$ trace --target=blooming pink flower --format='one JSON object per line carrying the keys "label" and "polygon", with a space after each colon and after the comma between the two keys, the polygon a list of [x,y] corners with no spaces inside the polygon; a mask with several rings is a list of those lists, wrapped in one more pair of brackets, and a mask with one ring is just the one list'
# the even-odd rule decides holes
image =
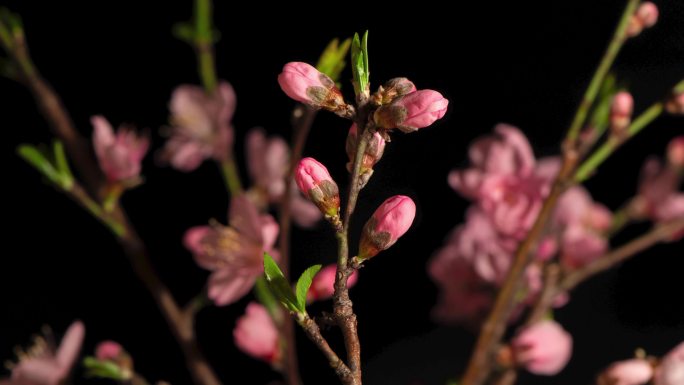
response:
{"label": "blooming pink flower", "polygon": [[[267,202],[280,202],[287,187],[286,179],[289,168],[289,147],[283,139],[278,137],[267,138],[263,129],[256,128],[248,131],[246,142],[247,165],[250,176],[254,182],[258,195],[265,206]],[[290,204],[293,218],[296,223],[303,227],[311,227],[322,218],[319,209],[295,191],[290,194],[291,200]]]}
{"label": "blooming pink flower", "polygon": [[616,134],[621,134],[626,130],[630,123],[633,111],[634,101],[632,96],[629,92],[623,91],[615,95],[611,106],[610,119],[611,130]]}
{"label": "blooming pink flower", "polygon": [[639,35],[643,29],[653,27],[658,21],[659,11],[656,5],[650,1],[646,1],[641,4],[631,19],[627,29],[627,35],[631,37]]}
{"label": "blooming pink flower", "polygon": [[330,175],[326,167],[312,158],[303,158],[298,165],[295,174],[295,179],[300,191],[312,201],[321,211],[330,217],[335,217],[338,215],[340,203],[339,190],[336,184]]}
{"label": "blooming pink flower", "polygon": [[114,341],[108,340],[102,342],[97,345],[95,352],[95,357],[100,360],[114,360],[120,356],[123,351],[123,347],[118,343]]}
{"label": "blooming pink flower", "polygon": [[543,321],[524,329],[513,339],[512,344],[514,358],[517,364],[525,368],[532,373],[540,375],[555,375],[563,369],[571,357],[572,347],[572,337],[559,324],[554,321]]}
{"label": "blooming pink flower", "polygon": [[607,369],[603,372],[599,378],[599,385],[642,385],[647,383],[653,376],[653,369],[651,365],[647,360],[641,359],[632,359],[614,363]]}
{"label": "blooming pink flower", "polygon": [[396,195],[384,201],[376,210],[372,216],[364,226],[359,248],[359,259],[366,259],[377,255],[380,251],[385,250],[392,246],[410,227],[413,222],[416,211],[416,206],[412,199],[406,196],[400,195]]}
{"label": "blooming pink flower", "polygon": [[447,110],[448,102],[439,92],[431,90],[419,90],[397,98],[390,104],[378,108],[374,114],[374,119],[378,127],[386,129],[397,128],[404,132],[409,133],[428,126],[432,124],[437,120],[443,117]]}
{"label": "blooming pink flower", "polygon": [[291,98],[299,102],[311,105],[315,107],[320,107],[335,111],[343,108],[346,104],[339,89],[336,87],[334,81],[311,65],[301,62],[290,62],[285,65],[281,73],[278,77],[278,81],[282,90]]}
{"label": "blooming pink flower", "polygon": [[[337,265],[335,264],[331,264],[322,268],[315,276],[307,294],[307,301],[310,302],[328,299],[332,297],[334,293],[334,287]],[[347,280],[347,287],[352,288],[358,280],[358,272],[356,269]]]}
{"label": "blooming pink flower", "polygon": [[198,265],[213,272],[209,277],[208,286],[208,297],[214,301],[216,305],[221,306],[227,305],[236,301],[246,294],[253,286],[256,280],[263,272],[263,255],[265,251],[277,258],[278,254],[274,248],[278,233],[278,225],[270,215],[264,214],[260,215],[252,202],[244,195],[237,195],[231,201],[229,220],[230,226],[226,227],[218,225],[193,227],[185,233],[184,242],[186,248],[192,252]]}
{"label": "blooming pink flower", "polygon": [[676,170],[671,167],[663,166],[661,162],[654,158],[650,158],[644,165],[641,172],[641,179],[639,189],[639,193],[634,202],[633,207],[634,214],[638,216],[649,218],[656,222],[660,222],[672,220],[684,216],[684,193],[678,191],[678,186],[681,182],[681,177]]}
{"label": "blooming pink flower", "polygon": [[684,384],[684,341],[678,345],[663,358],[656,370],[654,378],[654,385],[679,385]]}
{"label": "blooming pink flower", "polygon": [[[434,308],[432,314],[436,321],[448,324],[462,322],[472,325],[479,323],[486,315],[494,300],[494,289],[492,285],[484,280],[474,269],[472,263],[462,256],[456,242],[448,242],[441,249],[437,251],[428,264],[428,272],[431,278],[440,289],[438,303]],[[452,234],[451,238],[457,237],[458,229]]]}
{"label": "blooming pink flower", "polygon": [[248,355],[273,365],[278,365],[281,358],[281,354],[279,346],[279,336],[278,331],[273,321],[265,307],[255,302],[250,302],[247,306],[245,314],[238,319],[233,334],[235,344],[238,348]]}
{"label": "blooming pink flower", "polygon": [[91,117],[91,123],[94,127],[93,144],[100,167],[109,181],[114,182],[118,182],[135,179],[140,176],[141,168],[141,162],[149,147],[149,138],[145,136],[138,137],[132,130],[121,127],[115,135],[112,125],[101,115]]}
{"label": "blooming pink flower", "polygon": [[667,150],[667,158],[670,165],[675,168],[680,169],[684,169],[684,135],[673,138],[669,143]]}
{"label": "blooming pink flower", "polygon": [[554,225],[561,227],[561,259],[564,265],[572,268],[576,268],[594,260],[604,254],[608,248],[608,241],[604,234],[610,227],[612,222],[612,214],[605,206],[595,203],[584,187],[573,187],[564,193],[559,200],[554,217]]}
{"label": "blooming pink flower", "polygon": [[229,157],[234,138],[233,128],[230,122],[235,109],[236,99],[232,86],[223,80],[212,95],[206,93],[202,87],[191,85],[181,85],[174,90],[170,103],[171,121],[173,126],[171,138],[167,141],[161,156],[175,168],[185,172],[195,170],[205,159],[211,158],[221,161],[225,160]]}
{"label": "blooming pink flower", "polygon": [[85,330],[83,323],[78,320],[70,325],[65,334],[58,349],[55,352],[52,347],[47,344],[44,339],[40,339],[41,343],[37,343],[35,347],[29,351],[29,354],[13,367],[10,380],[0,380],[0,383],[10,385],[57,385],[61,383],[66,379],[78,356],[84,338]]}

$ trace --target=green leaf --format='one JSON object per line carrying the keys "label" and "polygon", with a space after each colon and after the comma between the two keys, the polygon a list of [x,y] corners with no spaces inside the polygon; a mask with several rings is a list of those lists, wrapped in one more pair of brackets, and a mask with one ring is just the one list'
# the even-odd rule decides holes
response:
{"label": "green leaf", "polygon": [[314,276],[319,272],[323,265],[318,264],[312,266],[308,268],[302,273],[297,282],[296,287],[296,298],[298,307],[303,310],[306,308],[306,299],[307,293],[312,283]]}
{"label": "green leaf", "polygon": [[35,146],[24,144],[19,146],[17,151],[19,156],[23,158],[28,163],[38,170],[42,174],[54,183],[57,183],[61,185],[61,179],[60,174],[42,152],[38,150]]}
{"label": "green leaf", "polygon": [[90,356],[83,359],[83,365],[86,369],[85,374],[86,377],[95,378],[103,378],[121,381],[128,380],[129,378],[119,366],[113,362],[109,361],[102,361],[95,358],[95,357]]}
{"label": "green leaf", "polygon": [[339,39],[335,38],[329,43],[321,55],[317,63],[316,68],[321,72],[327,75],[334,81],[338,83],[340,75],[346,64],[345,58],[351,46],[351,38],[346,39],[342,44],[339,44]]}
{"label": "green leaf", "polygon": [[194,27],[190,24],[186,22],[181,23],[176,23],[172,28],[172,33],[174,37],[189,44],[193,44],[194,40],[194,33],[195,35]]}
{"label": "green leaf", "polygon": [[358,33],[355,34],[353,39],[351,48],[352,54],[352,60],[351,58],[354,84],[356,95],[369,92],[369,69],[367,47],[368,31],[365,31],[362,41]]}
{"label": "green leaf", "polygon": [[266,279],[272,292],[279,301],[289,310],[295,312],[305,312],[297,304],[297,300],[290,286],[276,262],[273,259],[268,253],[264,253],[264,271]]}
{"label": "green leaf", "polygon": [[598,100],[592,112],[589,120],[591,127],[593,127],[595,134],[597,137],[603,134],[608,127],[609,123],[612,100],[617,91],[616,79],[614,75],[609,74],[604,81],[599,93]]}
{"label": "green leaf", "polygon": [[282,314],[279,310],[279,306],[278,301],[271,290],[267,281],[265,277],[261,275],[256,281],[254,289],[254,293],[257,299],[267,310],[272,319],[276,320],[277,323],[280,323]]}
{"label": "green leaf", "polygon": [[63,144],[58,140],[53,141],[53,149],[55,160],[57,170],[60,175],[61,184],[64,189],[70,189],[73,184],[73,175],[69,167]]}

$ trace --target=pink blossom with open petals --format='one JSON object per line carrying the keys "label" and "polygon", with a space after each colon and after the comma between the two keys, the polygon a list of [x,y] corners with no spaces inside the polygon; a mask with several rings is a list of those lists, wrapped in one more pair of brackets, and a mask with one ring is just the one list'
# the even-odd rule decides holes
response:
{"label": "pink blossom with open petals", "polygon": [[174,90],[170,104],[172,129],[171,136],[167,142],[162,153],[162,158],[167,161],[176,169],[187,172],[196,169],[204,160],[212,158],[218,161],[223,161],[229,158],[234,138],[234,134],[231,120],[235,110],[236,97],[231,85],[222,80],[218,85],[213,95],[208,95],[202,87],[193,85],[181,85]]}
{"label": "pink blossom with open petals", "polygon": [[243,194],[234,197],[231,201],[229,217],[229,226],[225,227],[217,224],[209,226],[197,226],[186,231],[184,238],[184,246],[193,253],[195,260],[199,266],[212,271],[208,281],[208,296],[218,306],[228,305],[236,301],[249,292],[256,280],[263,272],[263,253],[267,252],[277,259],[278,255],[274,247],[278,234],[279,228],[272,216],[265,214],[260,214],[252,202]]}
{"label": "pink blossom with open petals", "polygon": [[598,381],[599,385],[644,385],[653,377],[653,369],[650,363],[644,359],[631,359],[614,363],[601,374]]}
{"label": "pink blossom with open petals", "polygon": [[[254,128],[248,132],[246,142],[247,167],[258,194],[265,207],[267,202],[279,203],[285,194],[287,186],[286,179],[290,165],[290,151],[288,145],[282,138],[276,137],[267,138],[264,129]],[[290,204],[293,220],[302,227],[310,227],[316,224],[323,216],[315,205],[302,197],[296,190],[290,193]]]}
{"label": "pink blossom with open petals", "polygon": [[397,128],[404,132],[409,133],[431,125],[437,120],[442,118],[446,113],[449,102],[439,92],[432,90],[418,90],[397,98],[390,104],[378,108],[374,114],[374,119],[377,126],[386,129]]}
{"label": "pink blossom with open petals", "polygon": [[138,136],[132,130],[122,127],[115,133],[111,125],[103,116],[98,115],[91,118],[91,123],[95,129],[92,137],[94,149],[101,169],[109,181],[113,182],[117,182],[135,179],[139,177],[141,170],[141,163],[149,147],[149,138],[145,136]]}
{"label": "pink blossom with open petals", "polygon": [[678,345],[663,358],[656,370],[654,378],[654,385],[679,385],[684,384],[684,341]]}
{"label": "pink blossom with open petals", "polygon": [[238,319],[233,334],[235,344],[238,348],[248,355],[255,358],[277,366],[281,358],[281,354],[279,345],[279,333],[273,321],[265,307],[255,302],[250,302],[247,306],[245,314]]}
{"label": "pink blossom with open petals", "polygon": [[655,222],[663,222],[675,219],[684,216],[684,193],[677,191],[681,182],[681,175],[673,168],[668,165],[663,165],[658,159],[652,158],[647,160],[642,169],[639,189],[639,193],[635,201],[634,208],[634,214],[648,218]]}
{"label": "pink blossom with open petals", "polygon": [[523,330],[513,339],[512,344],[514,358],[517,364],[523,367],[532,373],[540,375],[555,375],[565,367],[571,356],[572,350],[572,337],[559,324],[554,321],[547,320],[542,321]]}
{"label": "pink blossom with open petals", "polygon": [[610,227],[612,223],[612,213],[604,206],[594,202],[587,190],[582,187],[576,186],[563,193],[559,200],[553,219],[554,225],[558,226],[561,233],[561,260],[566,267],[578,268],[594,260],[602,255],[607,251],[609,244],[605,233]]}
{"label": "pink blossom with open petals", "polygon": [[37,346],[37,350],[33,351],[13,367],[10,379],[6,380],[0,380],[1,383],[11,385],[57,385],[61,383],[68,377],[71,370],[75,363],[82,345],[85,333],[85,329],[82,322],[76,321],[69,326],[59,346],[55,352],[52,347],[44,343]]}
{"label": "pink blossom with open petals", "polygon": [[[331,264],[322,268],[315,276],[307,294],[307,301],[310,302],[324,300],[332,297],[334,293],[334,287],[337,265],[335,264]],[[350,288],[354,286],[358,280],[358,272],[356,269],[347,280],[347,287]]]}
{"label": "pink blossom with open petals", "polygon": [[364,226],[363,233],[361,238],[358,257],[362,259],[367,259],[392,246],[411,226],[415,217],[416,207],[412,199],[406,196],[400,195],[396,195],[384,201],[376,210],[372,216]]}

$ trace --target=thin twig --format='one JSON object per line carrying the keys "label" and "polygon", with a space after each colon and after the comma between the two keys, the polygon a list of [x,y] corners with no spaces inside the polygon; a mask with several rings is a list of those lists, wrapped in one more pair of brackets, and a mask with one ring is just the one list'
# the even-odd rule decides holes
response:
{"label": "thin twig", "polygon": [[322,335],[318,326],[308,315],[303,315],[297,320],[309,338],[319,349],[327,359],[330,366],[335,372],[344,384],[354,384],[356,383],[352,372],[330,347],[328,343]]}

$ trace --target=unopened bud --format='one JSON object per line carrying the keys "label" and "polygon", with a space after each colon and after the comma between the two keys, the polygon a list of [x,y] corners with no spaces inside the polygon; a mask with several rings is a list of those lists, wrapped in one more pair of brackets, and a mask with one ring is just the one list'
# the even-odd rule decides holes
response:
{"label": "unopened bud", "polygon": [[668,161],[673,167],[678,168],[684,169],[684,136],[679,136],[672,139],[668,145],[667,152],[667,157]]}
{"label": "unopened bud", "polygon": [[307,63],[299,62],[290,62],[285,65],[281,73],[278,77],[278,81],[283,91],[291,98],[302,103],[310,105],[314,107],[323,108],[342,115],[347,114],[351,108],[346,104],[342,95],[332,79]]}
{"label": "unopened bud", "polygon": [[403,77],[390,79],[382,86],[380,86],[377,92],[373,96],[373,102],[378,105],[388,104],[398,97],[412,93],[416,91],[415,85],[408,79]]}
{"label": "unopened bud", "polygon": [[309,157],[301,160],[297,167],[295,176],[296,182],[301,192],[310,199],[333,224],[337,225],[339,222],[339,216],[340,200],[338,187],[330,175],[326,167],[314,159]]}
{"label": "unopened bud", "polygon": [[431,90],[419,90],[397,98],[391,104],[383,106],[377,109],[374,115],[375,124],[380,128],[387,129],[397,128],[404,132],[409,133],[428,126],[444,116],[447,110],[448,102],[439,92]]}
{"label": "unopened bud", "polygon": [[671,114],[676,115],[684,115],[684,92],[680,92],[674,94],[666,103],[665,107],[667,111]]}
{"label": "unopened bud", "polygon": [[637,358],[614,363],[601,374],[597,381],[599,385],[640,385],[648,383],[651,379],[653,375],[653,369],[650,363],[644,359]]}
{"label": "unopened bud", "polygon": [[[361,163],[360,178],[361,187],[365,186],[372,175],[374,166],[382,157],[386,143],[381,134],[377,132],[375,132],[366,146]],[[352,172],[353,165],[357,150],[358,136],[357,124],[353,124],[350,128],[346,143],[346,150],[349,160],[347,164],[347,171]]]}
{"label": "unopened bud", "polygon": [[613,134],[619,136],[623,134],[630,124],[633,111],[633,107],[634,103],[632,95],[629,92],[623,91],[615,95],[611,106],[610,123],[610,127]]}
{"label": "unopened bud", "polygon": [[640,34],[645,29],[654,26],[657,22],[659,14],[657,6],[653,3],[648,1],[641,4],[637,9],[637,10],[630,20],[627,30],[627,35],[630,37],[634,37]]}
{"label": "unopened bud", "polygon": [[386,200],[374,213],[364,226],[360,243],[358,258],[362,260],[370,258],[376,255],[381,251],[389,248],[409,229],[415,217],[416,209],[415,203],[408,196],[397,195]]}

